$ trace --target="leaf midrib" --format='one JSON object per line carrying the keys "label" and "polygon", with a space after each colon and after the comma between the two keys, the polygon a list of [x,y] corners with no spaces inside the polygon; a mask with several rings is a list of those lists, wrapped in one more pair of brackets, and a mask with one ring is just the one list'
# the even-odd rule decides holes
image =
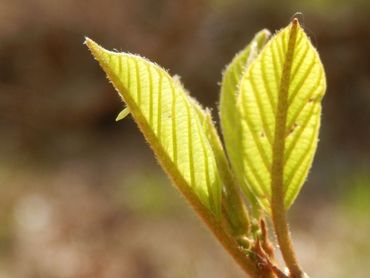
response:
{"label": "leaf midrib", "polygon": [[284,157],[285,140],[288,103],[288,98],[289,86],[293,61],[293,58],[296,42],[298,27],[298,22],[294,21],[293,20],[289,34],[289,38],[279,87],[277,103],[277,111],[275,124],[273,148],[272,149],[271,183],[271,193],[272,191],[271,201],[272,207],[276,207],[275,211],[285,211],[284,202],[284,186],[283,182],[285,158]]}

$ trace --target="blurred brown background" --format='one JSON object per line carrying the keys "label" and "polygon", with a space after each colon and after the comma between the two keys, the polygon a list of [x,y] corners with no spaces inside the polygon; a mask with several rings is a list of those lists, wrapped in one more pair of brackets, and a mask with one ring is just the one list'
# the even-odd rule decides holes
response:
{"label": "blurred brown background", "polygon": [[301,21],[320,53],[327,72],[328,91],[324,100],[323,119],[319,148],[310,176],[290,214],[292,230],[302,264],[311,277],[339,278],[350,277],[369,277],[370,241],[370,165],[370,0],[243,1],[239,0],[108,0],[104,1],[40,0],[0,0],[0,278],[17,277],[134,277],[140,278],[175,277],[212,278],[243,277],[242,273],[199,221],[165,177],[131,119],[116,123],[114,119],[122,105],[104,75],[83,44],[84,36],[89,36],[106,47],[141,54],[169,69],[171,73],[181,75],[186,87],[203,103],[214,108],[217,104],[222,70],[231,59],[252,37],[254,33],[265,27],[273,31],[286,26],[295,12],[302,12]]}

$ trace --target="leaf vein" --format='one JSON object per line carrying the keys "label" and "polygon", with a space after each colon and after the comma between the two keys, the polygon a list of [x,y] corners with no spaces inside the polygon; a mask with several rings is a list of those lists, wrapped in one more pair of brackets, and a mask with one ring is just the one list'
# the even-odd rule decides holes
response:
{"label": "leaf vein", "polygon": [[[270,172],[270,167],[268,159],[266,154],[263,148],[260,143],[260,142],[256,136],[255,132],[252,131],[252,124],[249,119],[248,115],[245,116],[244,118],[249,130],[250,134],[252,134],[252,138],[254,143],[257,148],[258,152],[259,153],[261,158],[262,158],[263,164],[268,172]],[[247,111],[246,102],[244,101],[241,102],[244,104],[244,109],[246,112],[246,114],[248,113]],[[243,95],[244,94],[240,95],[243,96]]]}
{"label": "leaf vein", "polygon": [[195,178],[193,150],[193,141],[192,124],[192,120],[191,113],[189,105],[190,104],[186,101],[184,101],[187,113],[187,119],[188,139],[188,148],[189,162],[190,180],[191,185],[194,186],[195,184]]}
{"label": "leaf vein", "polygon": [[293,102],[296,96],[303,86],[305,82],[305,81],[309,75],[312,71],[314,67],[316,64],[316,58],[313,58],[312,61],[309,66],[306,70],[300,81],[299,81],[297,86],[293,89],[289,100],[288,101],[288,106],[290,106]]}
{"label": "leaf vein", "polygon": [[267,122],[265,118],[265,112],[262,105],[261,100],[259,96],[260,95],[260,91],[258,90],[256,85],[255,83],[253,71],[251,71],[250,78],[250,83],[252,87],[253,93],[256,99],[256,102],[261,120],[262,122],[263,128],[269,143],[272,145],[272,137],[271,132],[268,126]]}
{"label": "leaf vein", "polygon": [[265,197],[270,195],[269,192],[269,190],[267,186],[263,181],[263,180],[254,166],[248,155],[244,156],[244,160],[245,158],[247,163],[246,163],[243,165],[251,170],[247,172],[250,173],[251,173],[257,182],[259,184],[256,186],[252,186],[255,184],[249,180],[248,184],[253,188],[254,188],[254,192],[258,192],[260,196],[265,198]]}
{"label": "leaf vein", "polygon": [[140,106],[142,104],[141,101],[141,88],[140,71],[138,61],[135,59],[133,59],[133,60],[135,64],[136,80],[136,88],[137,98],[137,102]]}
{"label": "leaf vein", "polygon": [[285,161],[288,161],[294,149],[298,142],[298,141],[305,130],[312,117],[315,117],[315,115],[312,115],[313,112],[316,106],[317,105],[313,103],[312,106],[308,112],[306,117],[301,127],[298,129],[297,134],[294,135],[294,138],[290,144],[286,152],[286,156]]}
{"label": "leaf vein", "polygon": [[176,100],[177,102],[176,95],[174,86],[172,83],[170,79],[170,77],[167,77],[169,81],[171,92],[172,97],[171,112],[171,120],[172,126],[171,124],[172,134],[172,138],[173,156],[174,164],[177,165],[177,154],[178,156],[177,149],[177,139],[176,120]]}
{"label": "leaf vein", "polygon": [[291,170],[289,175],[287,176],[287,180],[286,185],[290,185],[292,181],[292,180],[297,173],[297,171],[301,166],[306,158],[310,153],[315,143],[315,139],[318,131],[318,125],[319,121],[317,120],[316,120],[314,128],[314,133],[313,131],[310,139],[310,143],[308,147],[306,149],[301,155],[294,166]]}
{"label": "leaf vein", "polygon": [[216,204],[216,200],[214,200],[214,194],[211,193],[213,192],[212,190],[210,177],[209,164],[209,157],[207,152],[205,140],[204,140],[203,136],[200,135],[202,132],[200,124],[197,122],[196,124],[198,133],[200,136],[200,143],[201,143],[204,160],[205,170],[205,178],[209,196],[211,196],[211,204],[215,205]]}
{"label": "leaf vein", "polygon": [[306,57],[306,55],[309,49],[309,46],[307,42],[304,46],[304,50],[302,54],[301,55],[300,60],[298,62],[296,66],[293,70],[292,75],[292,80],[294,80],[297,74],[297,73],[303,62]]}
{"label": "leaf vein", "polygon": [[153,103],[153,96],[154,92],[153,87],[153,78],[151,70],[151,68],[148,63],[146,66],[149,78],[149,117],[148,115],[150,125],[154,128],[153,125],[153,108],[154,110]]}
{"label": "leaf vein", "polygon": [[[274,102],[273,97],[270,86],[268,84],[268,80],[266,72],[265,63],[265,59],[266,55],[263,55],[261,58],[261,70],[262,74],[263,82],[262,82],[266,90],[268,98],[271,108],[272,111],[275,117],[276,114],[276,105]],[[278,77],[276,77],[276,73],[275,66],[276,68],[275,62],[275,58],[273,53],[271,50],[271,52],[273,59],[273,63],[275,79]],[[271,139],[270,142],[271,144]]]}
{"label": "leaf vein", "polygon": [[[320,71],[317,82],[315,82],[315,84],[313,87],[312,86],[304,99],[305,100],[302,100],[300,105],[298,109],[296,109],[295,113],[291,120],[288,124],[287,126],[289,127],[292,126],[304,109],[304,107],[312,97],[321,85],[321,82],[320,82],[322,75],[322,71]],[[292,103],[289,105],[290,106]]]}
{"label": "leaf vein", "polygon": [[157,105],[158,109],[157,114],[157,136],[160,138],[162,130],[162,89],[163,83],[162,85],[163,79],[162,75],[159,70],[159,69],[156,68],[157,73],[159,77],[158,86],[158,90]]}

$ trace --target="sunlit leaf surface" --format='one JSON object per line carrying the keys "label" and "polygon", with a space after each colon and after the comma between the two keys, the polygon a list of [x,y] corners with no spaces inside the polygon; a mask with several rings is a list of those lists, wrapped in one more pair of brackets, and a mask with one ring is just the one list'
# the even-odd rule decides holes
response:
{"label": "sunlit leaf surface", "polygon": [[261,30],[246,47],[236,55],[232,61],[227,67],[224,73],[221,87],[220,104],[220,114],[221,126],[226,149],[227,150],[231,165],[239,184],[241,184],[244,191],[249,201],[253,204],[255,203],[255,199],[246,183],[243,162],[243,140],[241,116],[241,110],[237,103],[240,82],[250,63],[253,62],[267,41],[270,35],[268,30]]}
{"label": "sunlit leaf surface", "polygon": [[160,67],[144,58],[131,54],[110,52],[104,49],[88,38],[86,43],[94,56],[98,61],[119,93],[142,132],[155,153],[162,166],[182,192],[189,198],[196,198],[218,218],[221,212],[221,181],[214,153],[207,136],[203,121],[206,117],[206,113],[195,100],[190,97],[180,83],[177,77],[172,77]]}
{"label": "sunlit leaf surface", "polygon": [[281,183],[283,187],[285,208],[289,208],[293,202],[306,178],[313,159],[317,144],[321,113],[321,101],[326,89],[325,73],[317,51],[297,21],[293,21],[288,27],[280,31],[270,40],[245,71],[238,87],[238,104],[242,113],[242,138],[243,168],[248,187],[254,194],[262,206],[268,211],[270,210],[272,189],[277,184]]}

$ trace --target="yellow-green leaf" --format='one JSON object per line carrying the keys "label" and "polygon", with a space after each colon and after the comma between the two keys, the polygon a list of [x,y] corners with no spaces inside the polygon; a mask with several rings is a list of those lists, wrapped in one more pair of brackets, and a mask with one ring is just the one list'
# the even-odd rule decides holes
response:
{"label": "yellow-green leaf", "polygon": [[[217,167],[222,183],[222,205],[223,219],[229,232],[236,237],[240,237],[246,235],[249,230],[249,216],[239,193],[238,188],[233,177],[219,136],[215,124],[212,119],[211,111],[208,109],[203,109],[201,105],[193,98],[188,98],[191,104],[197,113],[198,118],[201,123],[213,152]],[[178,82],[178,79],[175,75],[174,79]]]}
{"label": "yellow-green leaf", "polygon": [[116,120],[117,121],[119,121],[125,118],[130,112],[128,107],[126,107],[117,115]]}
{"label": "yellow-green leaf", "polygon": [[129,109],[133,117],[164,169],[176,185],[192,203],[197,202],[201,204],[219,219],[221,212],[221,179],[218,171],[214,152],[208,140],[206,132],[200,119],[199,113],[205,113],[187,93],[177,77],[173,78],[162,68],[144,58],[132,54],[109,52],[88,38],[86,43],[93,55],[107,74],[110,80]]}
{"label": "yellow-green leaf", "polygon": [[248,212],[245,207],[239,192],[239,189],[234,179],[221,141],[209,110],[207,110],[201,113],[198,113],[203,125],[210,143],[215,154],[216,163],[223,183],[222,198],[223,214],[228,229],[231,234],[238,238],[246,235],[249,231],[250,225]]}
{"label": "yellow-green leaf", "polygon": [[232,61],[227,67],[224,73],[221,87],[220,106],[220,114],[221,126],[227,152],[233,170],[236,178],[241,186],[250,203],[255,206],[256,202],[254,195],[250,192],[245,175],[243,165],[243,140],[241,116],[241,108],[237,104],[240,82],[244,74],[248,68],[251,62],[253,62],[267,41],[270,35],[268,30],[261,30],[246,47],[236,55]]}
{"label": "yellow-green leaf", "polygon": [[321,101],[326,89],[326,83],[324,70],[319,55],[296,19],[290,25],[276,34],[266,45],[244,74],[240,84],[238,103],[242,109],[242,118],[243,158],[244,171],[250,188],[262,206],[268,211],[270,210],[272,196],[281,194],[286,208],[291,206],[306,178],[313,159],[317,144],[321,113]]}

